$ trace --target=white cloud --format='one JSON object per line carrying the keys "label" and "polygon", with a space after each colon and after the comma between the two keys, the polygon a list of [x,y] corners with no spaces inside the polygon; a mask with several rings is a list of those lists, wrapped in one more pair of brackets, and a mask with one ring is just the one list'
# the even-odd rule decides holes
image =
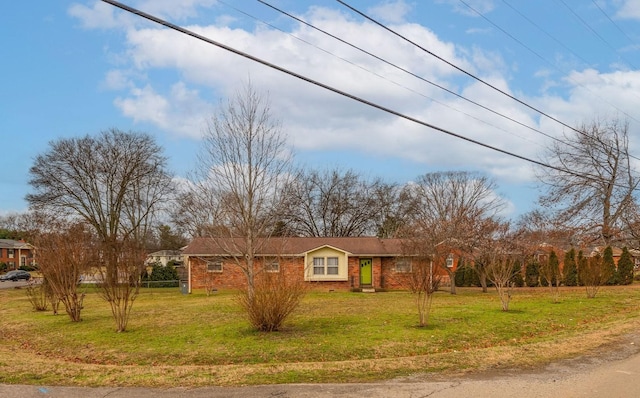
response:
{"label": "white cloud", "polygon": [[636,0],[624,0],[621,5],[616,14],[617,17],[623,19],[635,19],[640,20],[640,1]]}
{"label": "white cloud", "polygon": [[102,87],[108,90],[124,90],[129,88],[133,88],[133,83],[130,77],[128,72],[123,70],[110,70],[106,75],[102,83]]}
{"label": "white cloud", "polygon": [[172,86],[169,93],[164,96],[155,91],[150,84],[142,88],[133,88],[127,98],[117,97],[114,103],[124,115],[130,117],[137,123],[145,122],[153,124],[167,131],[172,131],[185,137],[200,138],[206,118],[212,107],[200,98],[197,90],[188,89],[184,83],[178,82]]}
{"label": "white cloud", "polygon": [[173,19],[182,20],[197,16],[198,8],[207,8],[216,4],[217,0],[182,0],[178,1],[174,0],[144,0],[142,1],[138,1],[139,4],[137,8],[147,13],[165,18],[169,18]]}
{"label": "white cloud", "polygon": [[[275,116],[281,119],[294,144],[304,150],[355,150],[393,158],[404,158],[423,165],[441,164],[444,168],[471,164],[473,159],[485,169],[491,168],[497,155],[487,150],[370,108],[251,62],[168,29],[131,29],[127,32],[128,56],[132,67],[142,76],[155,70],[175,70],[182,78],[168,93],[161,93],[144,79],[138,80],[130,73],[111,71],[105,79],[107,85],[129,91],[116,100],[116,105],[124,114],[138,122],[149,122],[177,136],[199,137],[204,118],[212,108],[191,86],[206,87],[224,97],[229,96],[250,76],[255,86],[270,93]],[[367,70],[355,67],[305,44],[286,34],[264,28],[252,31],[215,26],[190,26],[194,31],[324,83],[417,118],[481,140],[493,140],[498,136],[505,145],[523,145],[520,138],[511,136],[506,139],[491,125],[468,130],[474,120],[424,97],[431,97],[467,112],[469,105],[370,57],[306,27],[298,27],[291,33],[360,65]],[[357,45],[435,82],[456,89],[460,74],[447,65],[370,23],[352,20],[347,13],[315,7],[304,16],[306,20],[340,37],[349,38]],[[404,23],[396,27],[398,31],[442,57],[473,72],[476,67],[492,71],[498,76],[497,83],[507,88],[506,81],[499,79],[499,71],[505,69],[501,58],[495,54],[488,54],[479,49],[463,49],[441,40],[430,30],[417,24]],[[420,95],[374,75],[366,70],[383,75]],[[405,3],[394,3],[400,16]],[[486,90],[478,93],[480,97],[487,97]],[[472,109],[471,114],[482,114],[476,109]],[[512,168],[518,161],[508,161]]]}
{"label": "white cloud", "polygon": [[[128,29],[140,24],[143,20],[138,17],[122,11],[114,6],[100,1],[94,1],[91,5],[87,5],[75,3],[70,6],[68,10],[68,14],[78,19],[84,28],[91,29],[104,29],[123,28]],[[197,16],[198,8],[204,8],[211,7],[217,3],[216,0],[140,0],[128,2],[127,4],[143,12],[165,19],[174,19],[179,21],[183,21],[189,18]]]}
{"label": "white cloud", "polygon": [[476,11],[482,14],[485,14],[492,11],[495,7],[494,0],[465,0],[466,5],[458,0],[437,0],[437,2],[451,5],[454,11],[460,14],[474,17],[478,17],[478,14],[474,11]]}
{"label": "white cloud", "polygon": [[406,16],[413,8],[402,0],[397,1],[389,1],[375,6],[369,9],[368,12],[371,16],[384,22],[397,24],[405,21]]}
{"label": "white cloud", "polygon": [[72,4],[68,10],[69,15],[78,19],[84,28],[91,29],[109,29],[121,27],[127,17],[120,14],[116,15],[114,7],[106,3],[99,1],[95,1],[90,7],[83,4]]}
{"label": "white cloud", "polygon": [[[150,123],[177,137],[200,138],[205,119],[214,109],[210,96],[229,97],[250,77],[256,88],[269,92],[274,116],[282,120],[284,128],[297,148],[304,151],[343,151],[354,155],[406,160],[421,170],[430,168],[480,170],[504,181],[519,183],[534,180],[531,164],[368,107],[194,39],[164,28],[145,29],[132,27],[127,32],[125,57],[128,62],[107,73],[103,86],[119,92],[115,104],[124,115],[139,123]],[[296,26],[292,34],[362,66],[363,70],[299,41],[287,34],[262,27],[251,31],[216,25],[204,26],[192,25],[188,29],[311,78],[445,129],[533,159],[537,158],[548,138],[483,110],[437,89],[307,27]],[[561,126],[475,81],[370,23],[352,19],[348,13],[314,6],[303,16],[307,21],[434,82],[445,86],[534,128],[552,134],[561,134]],[[614,104],[629,114],[640,106],[640,72],[626,71],[606,74],[587,69],[553,80],[549,71],[539,70],[537,76],[547,80],[548,87],[572,88],[565,98],[548,94],[522,99],[568,123],[579,123]],[[472,73],[480,75],[506,92],[511,92],[509,70],[500,54],[477,48],[465,48],[443,40],[426,27],[413,23],[403,23],[405,2],[383,4],[387,14],[399,24],[394,29],[433,52]],[[189,1],[183,9],[172,9],[172,3],[164,1],[155,5],[176,18],[190,18],[198,7],[214,3]],[[107,23],[100,25],[88,13],[76,16],[88,26],[101,27],[118,25],[114,15],[107,12]],[[484,12],[492,10],[493,1],[479,1],[473,5]],[[174,79],[159,82],[149,77],[165,71]],[[95,5],[93,13],[105,13]],[[593,101],[594,93],[603,100]],[[373,74],[385,75],[388,81]],[[410,170],[415,176],[422,172]]]}

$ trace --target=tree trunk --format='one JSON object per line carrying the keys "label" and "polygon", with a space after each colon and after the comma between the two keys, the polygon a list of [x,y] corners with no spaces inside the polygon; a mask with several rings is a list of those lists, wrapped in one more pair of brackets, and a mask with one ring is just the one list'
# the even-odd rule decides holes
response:
{"label": "tree trunk", "polygon": [[456,288],[455,277],[455,273],[451,270],[449,268],[445,268],[446,272],[447,271],[450,281],[450,294],[454,294],[453,295],[457,294]]}

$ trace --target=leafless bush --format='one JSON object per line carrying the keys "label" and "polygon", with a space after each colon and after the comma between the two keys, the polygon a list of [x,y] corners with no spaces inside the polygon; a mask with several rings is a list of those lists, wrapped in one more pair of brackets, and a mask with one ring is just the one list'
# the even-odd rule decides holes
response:
{"label": "leafless bush", "polygon": [[583,257],[580,258],[579,267],[578,269],[580,282],[584,285],[586,292],[588,298],[594,298],[599,290],[600,286],[604,285],[608,281],[611,276],[611,274],[604,265],[602,257],[599,255],[587,258]]}
{"label": "leafless bush", "polygon": [[26,293],[30,303],[35,311],[47,311],[49,302],[45,284],[44,281],[40,280],[39,281],[34,278],[32,278],[29,282],[26,288]]}
{"label": "leafless bush", "polygon": [[251,325],[258,330],[268,332],[278,331],[284,322],[298,306],[307,291],[307,286],[301,278],[296,278],[291,275],[285,276],[283,272],[272,273],[270,272],[260,272],[256,276],[253,292],[246,288],[242,290],[238,298],[240,304],[247,313]]}
{"label": "leafless bush", "polygon": [[501,303],[503,311],[508,311],[511,298],[511,289],[513,285],[513,279],[518,269],[516,259],[508,255],[503,255],[499,256],[494,256],[486,265],[488,278],[494,285],[498,293]]}
{"label": "leafless bush", "polygon": [[83,274],[95,260],[95,252],[94,237],[85,224],[79,223],[68,225],[62,222],[53,222],[48,227],[50,232],[40,234],[36,239],[36,245],[38,249],[38,262],[44,281],[43,285],[49,291],[47,295],[54,308],[54,313],[57,313],[58,303],[62,302],[68,315],[73,322],[81,321],[81,313],[85,293],[79,291],[78,284]]}

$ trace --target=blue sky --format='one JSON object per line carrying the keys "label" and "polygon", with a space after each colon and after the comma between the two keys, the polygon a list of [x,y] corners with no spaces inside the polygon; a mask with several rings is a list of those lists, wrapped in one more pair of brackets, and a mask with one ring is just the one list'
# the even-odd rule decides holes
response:
{"label": "blue sky", "polygon": [[[518,215],[534,207],[538,193],[532,165],[409,122],[339,96],[119,10],[100,1],[9,2],[0,17],[3,56],[0,65],[0,133],[3,144],[3,166],[0,171],[0,214],[25,211],[30,166],[35,155],[47,150],[49,140],[96,133],[107,128],[142,131],[154,136],[169,158],[169,168],[180,179],[195,165],[193,160],[208,117],[215,113],[220,101],[234,94],[250,77],[253,85],[270,96],[274,116],[281,121],[298,163],[313,168],[351,168],[369,176],[400,183],[409,182],[425,172],[452,170],[478,171],[494,178],[509,204],[508,215]],[[371,1],[351,0],[346,2],[439,56],[571,126],[599,118],[619,117],[629,121],[632,153],[640,154],[640,0],[495,0]],[[127,0],[122,2],[295,72],[440,127],[532,159],[538,159],[549,137],[561,135],[564,127],[494,91],[366,20],[335,1],[271,0],[267,2],[415,74],[531,127],[527,128],[492,114],[301,24],[254,0]]]}

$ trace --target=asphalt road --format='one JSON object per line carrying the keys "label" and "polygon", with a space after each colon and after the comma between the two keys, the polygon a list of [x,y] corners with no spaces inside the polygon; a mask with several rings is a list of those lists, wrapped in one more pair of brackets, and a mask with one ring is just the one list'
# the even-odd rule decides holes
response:
{"label": "asphalt road", "polygon": [[12,281],[0,281],[0,289],[9,289],[26,286],[28,282],[22,280],[14,282]]}
{"label": "asphalt road", "polygon": [[617,398],[640,397],[640,333],[627,336],[591,355],[555,363],[534,371],[508,370],[491,372],[447,379],[422,376],[377,383],[345,384],[300,384],[235,387],[178,388],[164,389],[113,387],[92,388],[12,385],[0,385],[0,397],[35,398],[53,397],[58,398],[128,398],[132,397],[147,398],[263,398],[308,398],[327,397],[356,398],[365,397],[369,398],[388,397],[409,398],[428,397],[432,398],[489,397],[493,398],[520,397],[528,398],[545,397],[563,398],[596,397]]}

